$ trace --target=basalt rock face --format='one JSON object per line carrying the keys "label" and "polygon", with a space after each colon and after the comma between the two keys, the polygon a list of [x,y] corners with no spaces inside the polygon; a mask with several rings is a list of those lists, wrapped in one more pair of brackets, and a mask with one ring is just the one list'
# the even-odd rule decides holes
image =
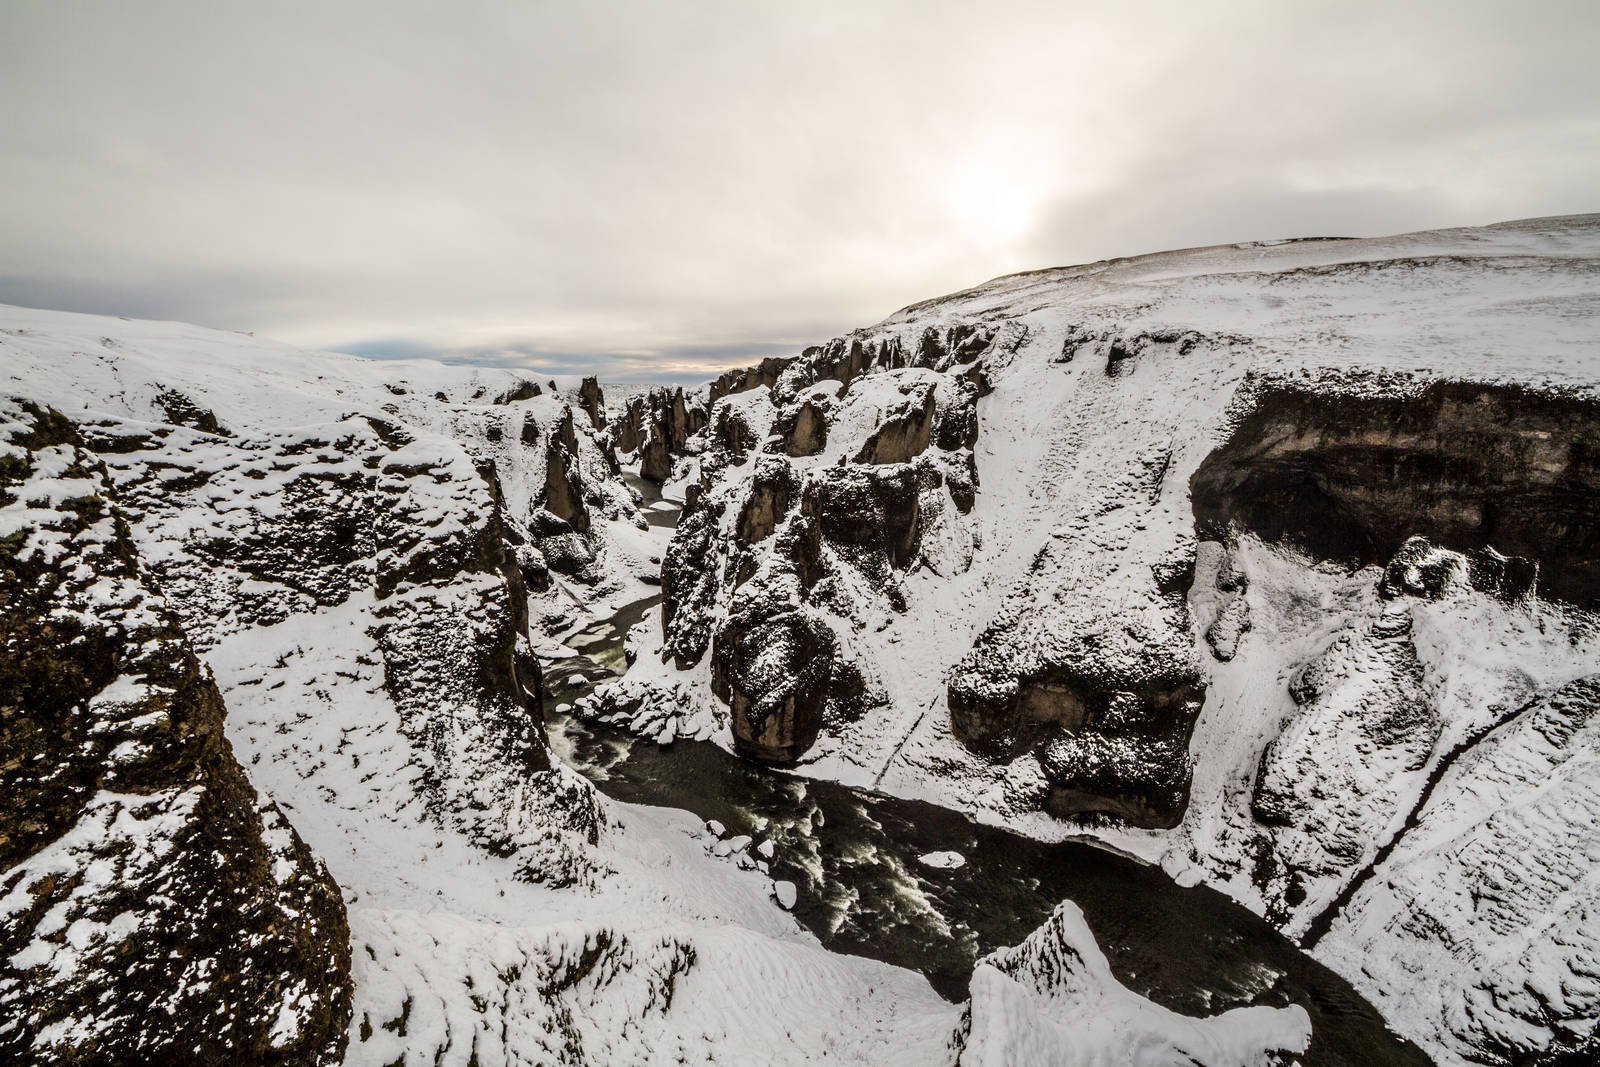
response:
{"label": "basalt rock face", "polygon": [[584,487],[578,459],[579,447],[570,407],[564,411],[546,437],[546,477],[544,489],[540,499],[545,511],[574,532],[582,534],[589,532],[591,520],[584,498]]}
{"label": "basalt rock face", "polygon": [[1214,536],[1232,523],[1269,541],[1291,541],[1318,558],[1360,564],[1386,563],[1409,537],[1418,533],[1449,549],[1482,552],[1489,549],[1537,562],[1541,592],[1591,609],[1600,604],[1600,406],[1590,400],[1511,385],[1441,382],[1414,389],[1374,387],[1369,395],[1330,396],[1288,383],[1263,383],[1229,441],[1202,464],[1191,482],[1196,518],[1201,534]]}
{"label": "basalt rock face", "polygon": [[261,802],[247,782],[223,733],[223,700],[159,595],[130,537],[104,466],[61,414],[26,402],[0,401],[0,629],[0,901],[0,1055],[9,1063],[339,1063],[351,1009],[350,959],[345,910],[338,888],[274,804]]}
{"label": "basalt rock face", "polygon": [[727,371],[711,382],[708,392],[708,406],[713,406],[722,397],[759,388],[773,389],[783,372],[795,360],[781,357],[765,359],[748,368],[737,368]]}
{"label": "basalt rock face", "polygon": [[[655,482],[664,482],[671,479],[675,458],[685,452],[690,438],[705,427],[708,416],[707,410],[695,399],[688,397],[682,388],[656,388],[647,394],[643,407],[643,433],[638,444],[642,476]],[[623,447],[619,441],[618,448],[623,451],[632,451]]]}
{"label": "basalt rock face", "polygon": [[[1191,770],[1186,747],[1205,693],[1205,678],[1187,634],[1187,617],[1182,588],[1161,589],[1152,581],[1140,597],[1122,603],[1110,614],[1094,587],[1063,587],[1057,565],[1048,553],[1040,558],[1035,580],[1012,593],[1012,609],[997,616],[950,675],[947,698],[952,726],[959,740],[992,758],[1009,762],[1029,753],[1038,759],[1047,782],[1044,807],[1063,818],[1106,813],[1138,826],[1171,827],[1181,819],[1187,802]],[[1048,596],[1054,611],[1042,614],[1034,606]]]}
{"label": "basalt rock face", "polygon": [[[713,692],[729,707],[734,745],[740,753],[768,762],[791,762],[806,754],[823,731],[840,731],[882,696],[873,665],[862,658],[855,630],[883,612],[904,611],[903,575],[919,567],[958,570],[965,541],[957,500],[972,501],[976,389],[958,377],[912,367],[860,377],[847,387],[828,378],[806,388],[783,409],[775,408],[765,387],[719,399],[711,418],[711,446],[701,458],[700,480],[663,563],[664,654],[685,669],[710,652]],[[801,418],[813,421],[800,431],[808,446],[793,447]]]}
{"label": "basalt rock face", "polygon": [[605,429],[607,418],[604,393],[597,378],[590,376],[582,380],[578,396],[580,405],[589,417],[592,426],[598,430]]}
{"label": "basalt rock face", "polygon": [[[1249,804],[1258,829],[1254,877],[1268,913],[1292,932],[1318,931],[1345,901],[1353,883],[1394,842],[1393,826],[1426,802],[1431,780],[1452,760],[1446,724],[1458,716],[1424,658],[1433,653],[1413,632],[1420,604],[1469,602],[1478,597],[1533,611],[1535,592],[1593,607],[1592,551],[1600,526],[1595,510],[1600,404],[1580,397],[1516,386],[1356,376],[1318,388],[1274,380],[1249,380],[1241,387],[1229,438],[1201,462],[1190,482],[1198,535],[1226,539],[1216,583],[1222,597],[1205,637],[1218,660],[1232,660],[1253,619],[1249,582],[1234,560],[1240,537],[1288,546],[1324,565],[1381,565],[1373,606],[1295,667],[1286,689],[1295,709],[1262,752]],[[1523,703],[1537,688],[1530,678],[1510,670],[1486,688],[1501,710]]]}
{"label": "basalt rock face", "polygon": [[774,431],[782,436],[786,454],[795,457],[814,456],[825,449],[827,441],[828,410],[831,406],[831,398],[824,394],[806,399],[786,409],[774,427]]}

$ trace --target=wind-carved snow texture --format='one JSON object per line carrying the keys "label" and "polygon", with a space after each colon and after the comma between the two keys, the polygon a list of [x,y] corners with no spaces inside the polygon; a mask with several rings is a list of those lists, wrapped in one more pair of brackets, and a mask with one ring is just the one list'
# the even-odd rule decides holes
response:
{"label": "wind-carved snow texture", "polygon": [[[1445,1061],[1553,1061],[1566,1048],[1593,1055],[1593,823],[1578,795],[1547,811],[1537,802],[1551,781],[1491,743],[1520,720],[1517,709],[1595,671],[1600,481],[1600,335],[1594,331],[1600,220],[1588,216],[1365,240],[1283,242],[1198,249],[1018,275],[904,309],[883,322],[728,382],[677,463],[688,507],[664,564],[665,632],[624,678],[576,707],[667,739],[678,730],[818,775],[965,808],[1043,838],[1086,832],[1162,865],[1180,881],[1207,880],[1271,918],[1385,1006],[1402,1031]],[[949,394],[972,389],[976,424],[951,447],[922,443],[907,387],[913,377]],[[1508,893],[1512,869],[1527,877],[1525,942],[1494,932],[1478,895]],[[893,478],[922,464],[943,475],[943,506],[914,509]],[[1548,760],[1584,768],[1593,739],[1564,731]],[[1460,841],[1426,829],[1458,807]],[[898,463],[873,463],[877,434]],[[828,497],[819,485],[861,487]]]}
{"label": "wind-carved snow texture", "polygon": [[1155,1005],[1118,984],[1076,905],[1068,901],[1059,905],[1049,919],[1020,945],[996,951],[978,961],[971,984],[972,996],[958,1039],[960,1067],[1003,1067],[1014,1064],[1071,1064],[1086,1067],[1164,1067],[1175,1063],[1211,1067],[1266,1067],[1305,1052],[1311,1036],[1310,1020],[1303,1008],[1245,1007],[1205,1019],[1193,1019]]}

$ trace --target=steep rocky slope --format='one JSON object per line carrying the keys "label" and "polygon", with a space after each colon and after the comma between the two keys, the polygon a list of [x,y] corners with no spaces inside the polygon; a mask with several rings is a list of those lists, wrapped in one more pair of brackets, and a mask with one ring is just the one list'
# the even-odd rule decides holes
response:
{"label": "steep rocky slope", "polygon": [[685,516],[663,563],[663,631],[627,678],[599,692],[583,709],[651,733],[710,737],[756,759],[966,807],[1044,837],[1087,831],[1190,879],[1207,879],[1270,917],[1380,1001],[1403,1031],[1446,1061],[1535,1062],[1594,1049],[1596,900],[1586,678],[1600,663],[1594,570],[1600,473],[1600,219],[1581,216],[1371,240],[1281,242],[1184,251],[1015,276],[903,310],[880,324],[729,381],[753,387],[715,397],[677,465],[686,479]]}
{"label": "steep rocky slope", "polygon": [[349,932],[339,889],[273,803],[259,801],[223,737],[223,700],[152,582],[129,533],[107,470],[61,413],[26,402],[0,401],[0,886],[0,1057],[9,1063],[242,1062],[296,1064],[341,1062],[351,1007]]}

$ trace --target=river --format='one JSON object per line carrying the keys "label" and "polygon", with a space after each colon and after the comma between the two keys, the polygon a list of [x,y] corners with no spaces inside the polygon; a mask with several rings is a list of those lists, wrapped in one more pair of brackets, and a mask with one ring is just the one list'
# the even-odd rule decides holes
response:
{"label": "river", "polygon": [[[1120,982],[1170,1009],[1199,1016],[1238,1006],[1302,1004],[1312,1017],[1313,1037],[1305,1064],[1343,1067],[1430,1062],[1416,1047],[1392,1034],[1378,1014],[1348,983],[1301,951],[1262,919],[1215,890],[1181,887],[1159,869],[1087,842],[1042,843],[941,807],[811,779],[745,761],[711,743],[679,740],[665,747],[618,729],[550,710],[546,718],[557,750],[602,791],[620,801],[684,809],[774,845],[771,874],[798,887],[794,915],[830,950],[858,954],[920,971],[949,1000],[962,1000],[976,959],[997,947],[1018,943],[1044,921],[1062,898],[1078,903]],[[572,702],[595,682],[624,673],[623,640],[629,627],[657,609],[659,596],[636,602],[566,640],[580,655],[545,664],[550,707]],[[966,861],[953,869],[928,864],[922,857],[957,852]],[[669,526],[675,512],[649,511],[652,522]]]}

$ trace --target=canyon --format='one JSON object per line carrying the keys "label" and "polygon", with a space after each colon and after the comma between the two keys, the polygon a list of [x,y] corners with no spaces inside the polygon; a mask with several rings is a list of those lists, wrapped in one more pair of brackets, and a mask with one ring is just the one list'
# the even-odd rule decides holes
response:
{"label": "canyon", "polygon": [[[507,370],[336,356],[193,326],[0,308],[0,639],[0,783],[0,1052],[13,1062],[395,1063],[955,1062],[1260,1063],[1589,1063],[1600,1051],[1596,709],[1600,711],[1600,333],[1600,216],[1375,238],[1256,243],[1162,253],[1009,276],[699,386],[628,390]],[[1150,910],[1216,933],[1209,951],[1114,907],[1118,884]],[[1017,885],[1007,923],[979,914]]]}

